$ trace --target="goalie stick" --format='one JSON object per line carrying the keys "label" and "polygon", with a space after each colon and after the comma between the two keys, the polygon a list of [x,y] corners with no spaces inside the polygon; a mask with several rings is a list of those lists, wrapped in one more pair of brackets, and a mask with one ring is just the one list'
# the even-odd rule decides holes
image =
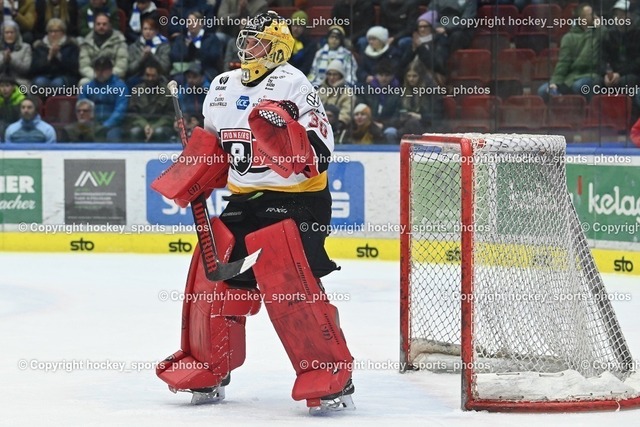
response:
{"label": "goalie stick", "polygon": [[[212,232],[210,217],[206,203],[206,197],[204,191],[194,199],[190,204],[192,211],[202,257],[202,261],[206,277],[211,281],[223,281],[234,277],[242,273],[250,268],[256,263],[261,250],[261,248],[246,257],[229,263],[225,263],[221,262],[218,256],[216,247]],[[172,80],[167,85],[172,97],[175,114],[178,125],[182,147],[186,147],[188,141],[186,131],[183,114],[181,110],[178,98],[178,90],[176,81]]]}

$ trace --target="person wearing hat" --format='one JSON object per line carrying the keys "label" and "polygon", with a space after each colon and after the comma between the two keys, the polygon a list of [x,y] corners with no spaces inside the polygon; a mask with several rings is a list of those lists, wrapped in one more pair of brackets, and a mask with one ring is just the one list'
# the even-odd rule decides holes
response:
{"label": "person wearing hat", "polygon": [[17,83],[14,77],[8,74],[0,74],[0,138],[4,136],[6,126],[16,121],[20,118],[20,103],[26,96],[19,90]]}
{"label": "person wearing hat", "polygon": [[94,60],[93,67],[94,78],[81,87],[81,92],[77,99],[90,99],[95,105],[95,115],[96,121],[106,128],[107,136],[107,140],[111,142],[121,142],[123,136],[121,127],[124,121],[129,101],[129,90],[126,84],[119,77],[114,74],[114,68],[113,63],[110,57],[104,57],[100,56]]}
{"label": "person wearing hat", "polygon": [[388,30],[381,26],[373,26],[367,32],[367,38],[368,44],[363,53],[361,60],[361,65],[357,71],[358,81],[363,84],[369,83],[374,79],[375,69],[377,64],[382,61],[386,61],[390,63],[398,63],[401,58],[401,55],[398,49],[390,43],[389,34]]}
{"label": "person wearing hat", "polygon": [[410,49],[404,52],[401,62],[401,68],[405,68],[416,59],[419,59],[429,72],[433,74],[437,81],[444,82],[447,71],[446,65],[449,53],[448,37],[442,33],[436,32],[434,28],[438,21],[438,14],[434,11],[429,11],[419,16],[415,24],[412,36],[412,44]]}
{"label": "person wearing hat", "polygon": [[347,138],[347,142],[354,144],[385,144],[385,138],[380,127],[373,122],[371,108],[364,103],[360,103],[353,109],[353,120]]}
{"label": "person wearing hat", "polygon": [[56,142],[56,131],[51,125],[43,121],[37,111],[37,100],[30,98],[24,98],[20,104],[20,119],[7,127],[4,138],[4,143],[46,143],[48,144]]}
{"label": "person wearing hat", "polygon": [[318,45],[311,37],[306,34],[306,27],[309,23],[308,15],[303,10],[298,10],[291,15],[290,22],[290,31],[294,38],[294,45],[292,54],[289,63],[301,71],[306,75],[310,73],[315,54],[318,49]]}
{"label": "person wearing hat", "polygon": [[603,43],[604,64],[603,77],[604,85],[608,87],[631,87],[640,83],[640,23],[631,19],[629,0],[618,0],[614,5],[612,11],[612,18],[615,22],[607,28]]}
{"label": "person wearing hat", "polygon": [[323,105],[334,105],[339,108],[339,112],[338,121],[342,124],[341,127],[347,127],[350,123],[351,110],[354,104],[353,90],[345,84],[345,71],[343,63],[339,60],[335,59],[328,65],[324,80],[318,88],[318,92]]}
{"label": "person wearing hat", "polygon": [[345,73],[344,74],[345,83],[350,86],[354,85],[356,81],[357,62],[351,51],[344,46],[345,38],[345,31],[341,26],[336,25],[329,27],[326,44],[316,52],[308,78],[315,87],[323,83],[328,64],[335,60],[342,62]]}

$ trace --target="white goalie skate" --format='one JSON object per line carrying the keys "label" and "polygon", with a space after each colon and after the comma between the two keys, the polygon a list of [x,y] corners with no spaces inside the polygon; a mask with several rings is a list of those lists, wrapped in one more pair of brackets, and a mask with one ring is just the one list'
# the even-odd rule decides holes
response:
{"label": "white goalie skate", "polygon": [[322,398],[320,406],[310,407],[308,412],[312,415],[321,415],[339,411],[352,410],[356,409],[351,395],[355,392],[355,388],[351,380],[349,380],[342,391]]}
{"label": "white goalie skate", "polygon": [[230,382],[230,374],[218,386],[196,389],[176,389],[170,386],[169,388],[173,393],[182,392],[187,392],[192,393],[192,398],[190,403],[193,405],[212,404],[222,401],[225,397],[225,388]]}
{"label": "white goalie skate", "polygon": [[204,389],[191,390],[192,395],[191,404],[194,405],[210,404],[217,403],[225,399],[225,386],[219,385],[221,386]]}

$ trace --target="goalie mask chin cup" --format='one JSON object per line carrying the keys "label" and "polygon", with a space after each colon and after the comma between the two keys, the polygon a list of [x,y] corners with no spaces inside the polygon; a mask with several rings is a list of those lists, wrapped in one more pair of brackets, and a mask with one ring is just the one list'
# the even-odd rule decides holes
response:
{"label": "goalie mask chin cup", "polygon": [[[240,59],[242,72],[241,81],[245,86],[261,78],[271,70],[284,63],[290,59],[295,41],[289,30],[286,20],[273,11],[269,11],[250,19],[245,27],[239,34],[236,40],[236,45],[239,51],[238,55]],[[249,42],[253,38],[258,42]]]}

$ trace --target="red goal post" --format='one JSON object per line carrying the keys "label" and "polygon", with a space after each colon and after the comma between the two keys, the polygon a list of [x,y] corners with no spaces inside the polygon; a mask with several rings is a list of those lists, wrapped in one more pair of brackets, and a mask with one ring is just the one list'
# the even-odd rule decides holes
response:
{"label": "red goal post", "polygon": [[458,134],[405,136],[401,144],[401,264],[400,319],[402,371],[438,368],[445,371],[460,371],[462,378],[462,409],[468,410],[552,412],[557,411],[611,410],[640,405],[640,379],[635,372],[636,367],[593,259],[566,186],[564,137],[549,135]]}

